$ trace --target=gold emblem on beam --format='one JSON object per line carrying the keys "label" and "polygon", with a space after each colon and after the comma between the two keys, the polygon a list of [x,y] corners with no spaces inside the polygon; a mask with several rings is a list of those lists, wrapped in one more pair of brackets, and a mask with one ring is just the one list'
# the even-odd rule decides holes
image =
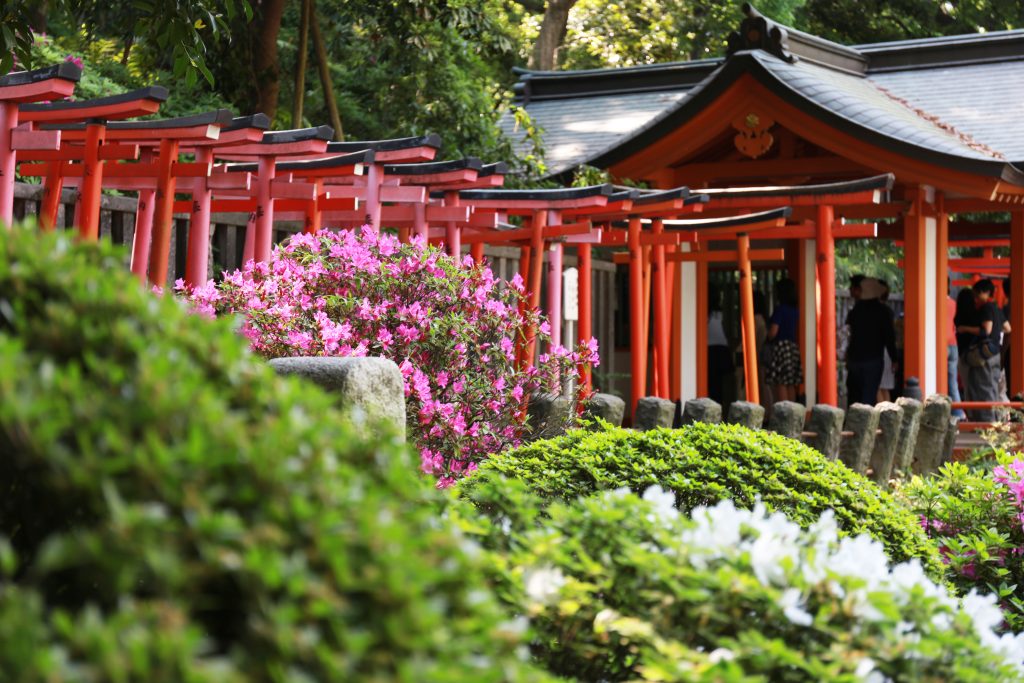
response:
{"label": "gold emblem on beam", "polygon": [[743,116],[739,117],[731,123],[738,132],[734,139],[735,146],[741,153],[753,159],[760,157],[770,149],[774,141],[774,137],[767,131],[776,123],[771,119],[761,114],[751,112]]}

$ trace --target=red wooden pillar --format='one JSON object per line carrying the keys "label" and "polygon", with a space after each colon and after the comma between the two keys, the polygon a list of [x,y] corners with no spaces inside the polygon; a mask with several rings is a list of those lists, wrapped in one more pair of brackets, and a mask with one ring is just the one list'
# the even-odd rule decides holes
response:
{"label": "red wooden pillar", "polygon": [[414,235],[421,238],[426,241],[428,237],[428,226],[426,218],[426,203],[417,202],[413,205],[414,213],[413,231]]}
{"label": "red wooden pillar", "polygon": [[937,217],[936,226],[936,271],[935,275],[936,311],[936,391],[940,394],[948,394],[948,345],[952,340],[948,339],[949,326],[948,321],[948,259],[949,255],[948,240],[948,215],[945,210],[943,193],[937,193],[936,200]]}
{"label": "red wooden pillar", "polygon": [[[185,280],[187,286],[194,287],[204,284],[208,276],[208,263],[210,243],[210,228],[212,193],[205,178],[198,178],[194,184],[192,209],[189,228]],[[196,164],[206,164],[212,162],[212,149],[207,146],[200,146],[195,153]]]}
{"label": "red wooden pillar", "polygon": [[[305,215],[305,219],[304,232],[308,234],[317,234],[322,228],[322,216],[323,212],[320,203],[323,192],[323,187],[324,183],[322,178],[316,178],[311,180],[314,186],[314,199],[308,203]],[[406,235],[402,242],[408,241],[408,229],[406,229]]]}
{"label": "red wooden pillar", "polygon": [[255,247],[256,217],[257,213],[255,209],[249,213],[247,221],[245,236],[243,247],[243,265],[255,259]]}
{"label": "red wooden pillar", "polygon": [[258,262],[269,262],[273,244],[273,207],[272,184],[276,171],[275,158],[268,156],[259,156],[258,161],[258,174],[256,186],[256,195],[254,249],[253,258]]}
{"label": "red wooden pillar", "polygon": [[8,100],[0,100],[0,223],[9,227],[13,220],[13,209],[16,163],[16,155],[12,145],[12,132],[18,125],[19,111],[17,102]]}
{"label": "red wooden pillar", "polygon": [[[530,284],[530,248],[528,245],[520,246],[519,274],[526,292],[524,302],[521,306],[523,314],[525,313],[530,301],[529,288]],[[524,338],[516,340],[516,359],[517,367],[522,368],[528,364],[526,352],[530,330],[524,330]]]}
{"label": "red wooden pillar", "polygon": [[[578,244],[577,250],[578,264],[578,300],[579,330],[578,337],[580,342],[586,342],[593,338],[592,317],[592,247],[589,243]],[[589,393],[592,388],[592,369],[588,366],[582,366],[580,370],[580,383],[584,392]]]}
{"label": "red wooden pillar", "polygon": [[44,231],[51,231],[55,229],[63,186],[63,178],[64,162],[54,161],[48,165],[44,183],[43,195],[41,201],[39,214],[40,226]]}
{"label": "red wooden pillar", "polygon": [[1009,296],[1011,332],[1010,363],[1010,374],[1009,383],[1012,396],[1024,392],[1024,210],[1011,211],[1010,252],[1012,278]]}
{"label": "red wooden pillar", "polygon": [[167,285],[167,276],[171,234],[173,223],[173,207],[175,188],[175,180],[172,173],[173,163],[177,160],[179,144],[176,139],[165,139],[160,142],[158,157],[157,185],[155,199],[152,241],[150,252],[149,283],[162,288]]}
{"label": "red wooden pillar", "polygon": [[475,242],[471,245],[470,252],[472,258],[475,265],[483,264],[484,254],[484,243],[480,240],[479,242]]}
{"label": "red wooden pillar", "polygon": [[[693,334],[692,330],[682,330],[681,326],[682,268],[682,264],[668,263],[667,272],[667,277],[671,291],[670,302],[670,313],[669,317],[671,325],[669,335],[670,350],[669,357],[669,398],[673,400],[680,400],[682,391],[681,384],[681,344],[680,333]],[[669,247],[669,254],[676,252],[678,247]]]}
{"label": "red wooden pillar", "polygon": [[925,254],[926,228],[921,194],[919,190],[913,195],[913,206],[903,218],[904,256],[904,352],[903,357],[904,377],[917,377],[924,385],[925,371],[925,287],[930,286],[925,280]]}
{"label": "red wooden pillar", "polygon": [[628,408],[629,415],[632,415],[639,399],[644,397],[646,389],[646,372],[647,360],[644,336],[643,255],[643,250],[640,244],[641,218],[631,218],[629,222],[628,235],[628,244],[630,257],[629,268],[630,337],[631,363],[631,402]]}
{"label": "red wooden pillar", "polygon": [[99,234],[99,221],[101,194],[103,177],[103,165],[99,157],[99,150],[105,138],[105,124],[96,122],[89,122],[86,126],[83,161],[83,176],[79,189],[79,221],[78,229],[80,238],[90,241],[97,241]]}
{"label": "red wooden pillar", "polygon": [[[530,253],[531,251],[528,289],[529,303],[530,308],[536,311],[540,309],[540,298],[543,274],[544,254],[544,244],[543,231],[547,224],[547,211],[535,211],[533,215]],[[534,362],[536,350],[536,331],[532,326],[528,329],[525,359],[528,365]]]}
{"label": "red wooden pillar", "polygon": [[818,205],[815,241],[818,294],[817,304],[818,312],[817,334],[818,338],[818,401],[832,405],[838,405],[836,350],[836,315],[834,241],[832,230],[834,211],[832,205]]}
{"label": "red wooden pillar", "polygon": [[371,226],[374,232],[380,232],[381,214],[380,188],[382,169],[379,164],[373,163],[368,165],[366,192],[366,208],[365,223]]}
{"label": "red wooden pillar", "polygon": [[740,273],[741,323],[742,339],[744,354],[744,367],[746,390],[746,401],[756,404],[760,403],[756,349],[752,273],[749,251],[750,242],[749,237],[746,233],[740,233],[737,237],[739,269]]}
{"label": "red wooden pillar", "polygon": [[[669,398],[670,315],[668,306],[666,248],[664,244],[654,244],[653,249],[652,276],[654,321],[654,394],[661,398]],[[662,219],[655,219],[652,224],[652,232],[657,235],[663,234],[664,228]]]}
{"label": "red wooden pillar", "polygon": [[[457,223],[453,221],[449,221],[446,225],[445,238],[446,247],[448,254],[461,261],[461,232]],[[458,191],[449,191],[445,193],[445,206],[458,206],[460,202]]]}

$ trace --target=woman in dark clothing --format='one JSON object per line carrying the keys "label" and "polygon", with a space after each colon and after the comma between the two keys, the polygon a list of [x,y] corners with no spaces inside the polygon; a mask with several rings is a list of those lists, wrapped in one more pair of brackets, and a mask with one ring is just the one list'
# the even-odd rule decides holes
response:
{"label": "woman in dark clothing", "polygon": [[959,291],[956,300],[956,313],[954,319],[954,324],[957,330],[956,337],[956,342],[958,350],[958,377],[962,396],[966,397],[968,369],[966,362],[966,356],[968,351],[975,339],[975,335],[959,331],[961,327],[974,327],[978,325],[978,313],[972,288],[966,287]]}
{"label": "woman in dark clothing", "polygon": [[708,351],[708,397],[724,406],[726,402],[726,382],[734,375],[735,367],[733,362],[731,349],[724,330],[721,300],[722,296],[721,289],[713,285],[709,288]]}
{"label": "woman in dark clothing", "polygon": [[796,284],[793,280],[787,278],[779,281],[776,285],[776,296],[779,303],[776,307],[769,322],[768,339],[771,345],[766,375],[767,383],[773,387],[773,398],[778,401],[795,401],[799,385],[803,379],[802,365],[798,343],[798,333],[799,315]]}

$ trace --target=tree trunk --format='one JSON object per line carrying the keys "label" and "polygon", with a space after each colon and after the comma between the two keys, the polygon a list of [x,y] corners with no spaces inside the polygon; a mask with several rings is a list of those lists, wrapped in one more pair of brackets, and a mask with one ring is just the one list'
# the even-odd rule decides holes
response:
{"label": "tree trunk", "polygon": [[300,23],[300,28],[294,85],[294,95],[292,113],[292,128],[302,128],[302,122],[307,61],[311,0],[300,0],[302,4]]}
{"label": "tree trunk", "polygon": [[539,34],[531,57],[529,66],[534,69],[545,70],[551,70],[555,68],[557,63],[557,53],[566,35],[569,13],[578,0],[548,0],[543,17]]}
{"label": "tree trunk", "polygon": [[280,69],[277,42],[282,20],[285,0],[263,0],[260,4],[262,20],[259,29],[256,54],[254,56],[254,68],[257,78],[257,111],[264,113],[272,119],[276,112],[280,86]]}
{"label": "tree trunk", "polygon": [[321,33],[314,0],[308,0],[310,7],[310,26],[318,65],[318,69],[325,100],[329,113],[331,124],[334,129],[335,140],[344,141],[344,133],[330,74],[326,50]]}

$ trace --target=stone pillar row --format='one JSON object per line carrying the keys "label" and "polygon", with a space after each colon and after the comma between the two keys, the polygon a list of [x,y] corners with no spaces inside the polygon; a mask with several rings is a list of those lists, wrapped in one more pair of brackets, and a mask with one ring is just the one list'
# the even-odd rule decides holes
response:
{"label": "stone pillar row", "polygon": [[[776,402],[766,426],[763,406],[743,401],[733,403],[723,421],[752,429],[764,429],[799,440],[833,460],[839,460],[854,471],[871,476],[877,483],[886,483],[894,474],[921,474],[933,472],[951,458],[957,433],[948,396],[934,395],[922,402],[909,397],[872,406],[855,403],[845,411],[825,404],[815,405],[809,412],[800,403]],[[405,408],[403,381],[399,369],[392,361],[380,358],[282,358],[269,361],[278,374],[300,376],[315,383],[336,396],[339,405],[359,420],[384,421],[400,438],[404,438]],[[634,421],[634,429],[649,430],[698,423],[722,423],[722,406],[708,398],[688,400],[681,407],[666,399],[646,397],[639,400]],[[562,396],[536,395],[530,401],[529,416],[535,439],[561,435],[572,407]],[[589,402],[585,416],[621,426],[625,413],[625,404],[620,397],[597,393]]]}
{"label": "stone pillar row", "polygon": [[[638,430],[669,428],[698,422],[738,424],[753,429],[764,429],[801,441],[833,460],[839,460],[856,472],[869,475],[878,483],[884,483],[897,473],[918,474],[934,472],[951,458],[957,434],[956,421],[951,418],[951,404],[947,396],[933,395],[923,402],[912,398],[900,398],[895,403],[885,402],[874,406],[855,404],[844,410],[825,404],[814,405],[809,412],[801,403],[776,402],[766,425],[764,407],[743,401],[734,402],[725,416],[719,404],[707,397],[686,401],[680,408],[672,401],[655,397],[646,397],[639,400],[633,425]],[[621,399],[607,394],[596,394],[588,410],[588,415],[601,418],[614,425],[621,425],[626,406]]]}

